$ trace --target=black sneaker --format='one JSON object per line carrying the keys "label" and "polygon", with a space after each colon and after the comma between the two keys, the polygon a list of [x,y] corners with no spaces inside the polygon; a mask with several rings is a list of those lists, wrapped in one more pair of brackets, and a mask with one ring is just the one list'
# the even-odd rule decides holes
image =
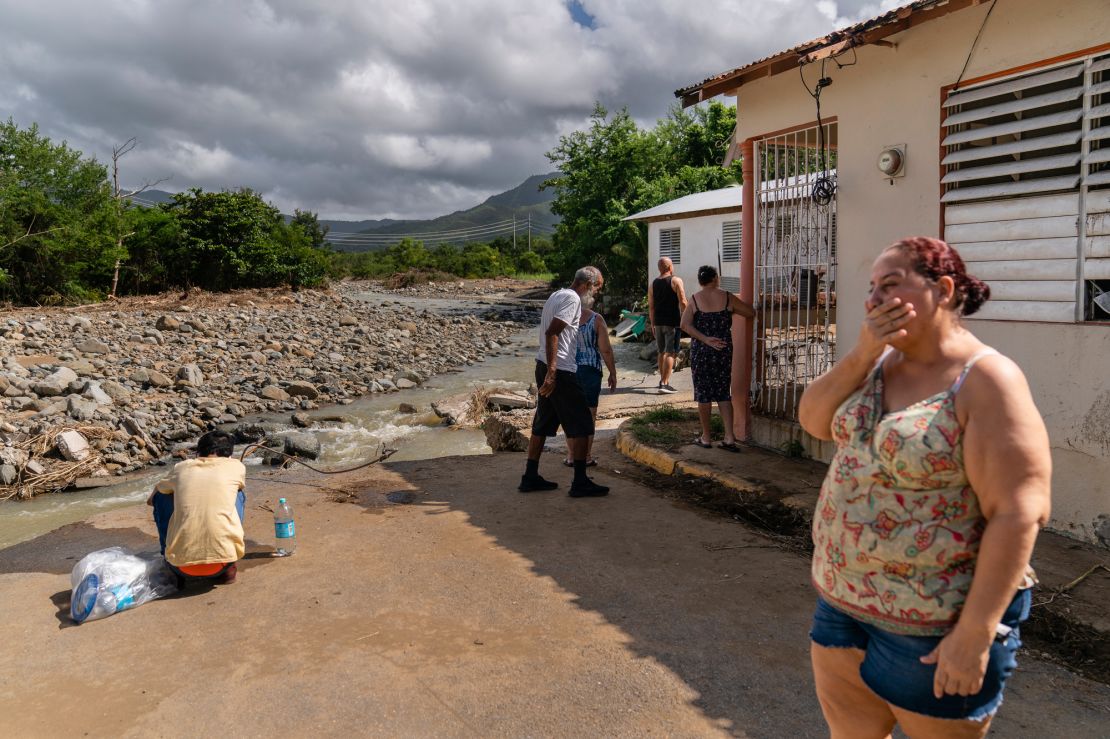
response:
{"label": "black sneaker", "polygon": [[598,484],[591,479],[587,478],[587,482],[582,484],[576,483],[572,484],[568,494],[572,497],[598,497],[607,495],[609,491],[609,487]]}
{"label": "black sneaker", "polygon": [[558,483],[549,481],[538,475],[535,476],[523,475],[517,490],[522,493],[540,491],[549,491],[558,488]]}
{"label": "black sneaker", "polygon": [[678,392],[677,389],[672,386],[668,383],[659,386],[659,392],[669,394],[673,394]]}

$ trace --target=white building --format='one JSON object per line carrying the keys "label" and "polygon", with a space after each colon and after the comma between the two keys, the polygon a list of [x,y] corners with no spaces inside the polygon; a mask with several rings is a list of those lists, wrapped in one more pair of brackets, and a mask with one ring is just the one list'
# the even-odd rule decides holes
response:
{"label": "white building", "polygon": [[722,276],[721,287],[732,292],[739,291],[741,229],[742,187],[731,186],[725,188],[682,197],[627,217],[624,221],[641,221],[648,223],[648,268],[649,280],[657,276],[657,260],[664,256],[671,258],[676,276],[683,280],[688,294],[698,290],[697,271],[703,265],[720,266]]}

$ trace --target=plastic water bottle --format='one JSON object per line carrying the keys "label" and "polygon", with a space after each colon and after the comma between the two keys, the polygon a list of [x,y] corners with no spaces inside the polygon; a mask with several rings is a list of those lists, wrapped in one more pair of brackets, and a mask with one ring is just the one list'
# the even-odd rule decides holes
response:
{"label": "plastic water bottle", "polygon": [[287,503],[285,498],[280,498],[278,507],[274,511],[274,517],[276,544],[276,556],[288,556],[294,554],[296,550],[296,533],[292,507]]}

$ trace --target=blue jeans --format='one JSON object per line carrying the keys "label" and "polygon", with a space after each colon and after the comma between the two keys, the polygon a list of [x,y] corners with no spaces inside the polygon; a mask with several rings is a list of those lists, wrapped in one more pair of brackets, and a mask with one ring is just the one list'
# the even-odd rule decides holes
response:
{"label": "blue jeans", "polygon": [[[166,540],[169,524],[174,510],[174,495],[155,493],[153,497],[153,517],[158,532],[161,554],[165,556]],[[236,501],[236,510],[242,523],[245,518],[245,492],[239,489]]]}
{"label": "blue jeans", "polygon": [[1011,631],[1005,636],[998,635],[990,647],[988,664],[980,692],[973,696],[946,695],[938,701],[933,692],[935,665],[921,663],[919,658],[931,653],[942,637],[909,636],[890,632],[855,618],[833,607],[822,598],[818,600],[810,635],[813,642],[823,647],[860,649],[866,653],[859,673],[865,685],[881,699],[896,707],[935,718],[981,720],[993,714],[1002,702],[1004,684],[1016,667],[1016,653],[1021,644],[1018,625],[1028,618],[1031,605],[1031,589],[1018,591],[1000,622]]}

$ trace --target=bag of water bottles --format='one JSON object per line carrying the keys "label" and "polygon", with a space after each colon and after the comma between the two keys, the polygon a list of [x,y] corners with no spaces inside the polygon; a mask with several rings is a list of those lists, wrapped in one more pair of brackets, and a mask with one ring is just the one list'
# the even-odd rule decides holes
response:
{"label": "bag of water bottles", "polygon": [[135,554],[122,547],[111,547],[90,553],[78,562],[71,573],[71,618],[78,623],[100,619],[110,615],[177,592],[176,578],[161,555],[156,552]]}

